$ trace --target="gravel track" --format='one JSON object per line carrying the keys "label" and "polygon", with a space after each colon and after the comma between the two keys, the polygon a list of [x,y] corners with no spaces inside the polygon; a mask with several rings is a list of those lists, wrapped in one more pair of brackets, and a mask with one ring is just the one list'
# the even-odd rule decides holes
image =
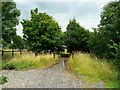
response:
{"label": "gravel track", "polygon": [[[2,75],[7,76],[9,80],[8,81],[8,82],[2,85],[2,88],[88,88],[86,87],[91,88],[97,88],[99,87],[100,88],[104,86],[100,83],[95,84],[97,85],[92,85],[94,84],[84,82],[82,79],[77,79],[73,74],[69,73],[64,69],[66,69],[63,62],[63,59],[62,59],[59,64],[56,65],[51,68],[39,70],[40,69],[34,69],[26,71],[20,71],[8,70],[4,70],[2,71]],[[0,86],[1,88],[1,84]]]}

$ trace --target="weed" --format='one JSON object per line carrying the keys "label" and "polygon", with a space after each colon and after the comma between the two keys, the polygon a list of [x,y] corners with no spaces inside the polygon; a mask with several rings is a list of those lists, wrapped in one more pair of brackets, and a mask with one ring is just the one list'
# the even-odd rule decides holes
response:
{"label": "weed", "polygon": [[8,78],[5,76],[1,76],[0,79],[0,84],[3,84],[8,81]]}

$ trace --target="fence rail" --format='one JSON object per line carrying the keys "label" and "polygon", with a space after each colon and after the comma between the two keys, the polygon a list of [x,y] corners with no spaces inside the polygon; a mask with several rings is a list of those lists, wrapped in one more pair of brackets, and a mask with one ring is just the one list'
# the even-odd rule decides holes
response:
{"label": "fence rail", "polygon": [[[20,53],[18,54],[21,55],[27,51],[21,50],[18,51],[19,50],[15,51],[17,50],[11,49],[13,50],[0,50],[0,52],[2,56],[3,59],[6,52],[10,52],[12,56],[12,58],[13,58],[16,52]],[[74,53],[72,53],[67,57],[72,56],[73,59],[74,57]],[[55,58],[56,57],[56,53],[54,51],[53,53],[53,57]],[[27,53],[30,53],[28,50]],[[35,56],[36,56],[36,55],[35,54]]]}
{"label": "fence rail", "polygon": [[23,51],[24,52],[25,51],[19,50],[20,51],[12,50],[12,51],[0,50],[1,53],[2,51],[2,56],[4,56],[4,53],[7,52],[11,52],[12,56],[13,56],[15,52],[19,52],[21,56]]}
{"label": "fence rail", "polygon": [[[13,58],[16,52],[18,52],[20,56],[21,55],[27,53],[29,53],[30,55],[31,51],[22,50],[16,51],[17,50],[12,49],[14,50],[0,50],[1,56],[2,54],[2,60],[4,58],[5,54],[5,53],[10,52],[11,54],[10,53],[11,58]],[[56,53],[54,51],[53,53],[53,57],[55,58],[56,57]],[[36,55],[35,54],[35,56],[36,56]]]}

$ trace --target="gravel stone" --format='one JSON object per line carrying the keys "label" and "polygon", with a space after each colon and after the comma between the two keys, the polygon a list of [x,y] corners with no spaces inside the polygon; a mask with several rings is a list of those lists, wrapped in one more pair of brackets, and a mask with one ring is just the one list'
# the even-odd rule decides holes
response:
{"label": "gravel stone", "polygon": [[73,74],[66,72],[66,68],[63,64],[64,62],[63,58],[58,64],[50,68],[46,69],[34,69],[26,71],[22,71],[8,70],[4,70],[2,71],[2,75],[7,76],[9,80],[8,81],[8,82],[2,85],[1,84],[0,87],[2,86],[2,88],[83,88],[87,87],[92,88],[104,87],[102,82],[102,85],[97,85],[99,84],[93,85],[94,84],[84,82],[82,79],[77,79]]}

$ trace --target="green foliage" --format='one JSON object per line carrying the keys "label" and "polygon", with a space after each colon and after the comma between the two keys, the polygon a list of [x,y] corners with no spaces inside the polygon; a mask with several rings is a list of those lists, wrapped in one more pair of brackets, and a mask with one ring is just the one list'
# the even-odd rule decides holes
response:
{"label": "green foliage", "polygon": [[10,70],[15,69],[15,65],[12,63],[8,64],[7,62],[3,67],[3,69]]}
{"label": "green foliage", "polygon": [[2,38],[3,42],[2,40],[3,46],[4,47],[8,47],[11,43],[13,41],[13,37],[16,36],[16,30],[15,26],[19,23],[18,17],[20,16],[20,12],[16,7],[16,3],[11,0],[11,2],[2,2]]}
{"label": "green foliage", "polygon": [[89,51],[88,45],[89,35],[89,31],[88,31],[79,25],[79,22],[78,24],[74,18],[72,21],[71,19],[67,27],[67,31],[63,34],[66,34],[64,36],[64,40],[66,47],[67,45],[68,51],[72,52],[70,51],[85,51],[85,52]]}
{"label": "green foliage", "polygon": [[8,81],[8,78],[5,76],[1,76],[0,79],[0,84],[3,84]]}
{"label": "green foliage", "polygon": [[13,43],[12,47],[16,48],[17,49],[21,49],[25,48],[25,41],[20,37],[22,36],[16,35],[13,39]]}
{"label": "green foliage", "polygon": [[24,36],[23,36],[27,43],[29,49],[35,52],[41,52],[42,50],[46,50],[44,51],[48,50],[55,51],[58,46],[59,40],[60,42],[61,34],[62,36],[61,30],[58,24],[52,17],[45,13],[38,13],[38,9],[36,8],[35,10],[31,10],[31,18],[28,20],[24,20],[21,22],[23,26],[23,30]]}
{"label": "green foliage", "polygon": [[[99,26],[98,24],[99,28],[98,29],[94,29],[94,32],[92,32],[90,38],[89,42],[89,46],[91,53],[96,55],[98,57],[102,58],[106,58],[112,61],[117,68],[118,70],[118,74],[120,71],[120,1],[114,1],[112,2],[111,2],[104,6],[103,10],[101,14],[101,20]],[[120,74],[117,75],[118,81],[120,84]]]}
{"label": "green foliage", "polygon": [[91,35],[90,42],[89,41],[89,46],[91,50],[91,52],[95,54],[100,57],[104,58],[113,59],[120,60],[120,29],[119,31],[120,25],[120,19],[119,21],[120,15],[119,16],[120,12],[120,2],[118,1],[114,1],[116,2],[111,2],[104,6],[103,11],[101,14],[101,20],[99,26],[98,24],[99,28],[98,29],[94,29],[94,31]]}
{"label": "green foliage", "polygon": [[25,60],[27,61],[15,62],[9,62],[4,65],[3,64],[3,69],[7,70],[20,69],[29,69],[33,68],[33,63],[29,61]]}

